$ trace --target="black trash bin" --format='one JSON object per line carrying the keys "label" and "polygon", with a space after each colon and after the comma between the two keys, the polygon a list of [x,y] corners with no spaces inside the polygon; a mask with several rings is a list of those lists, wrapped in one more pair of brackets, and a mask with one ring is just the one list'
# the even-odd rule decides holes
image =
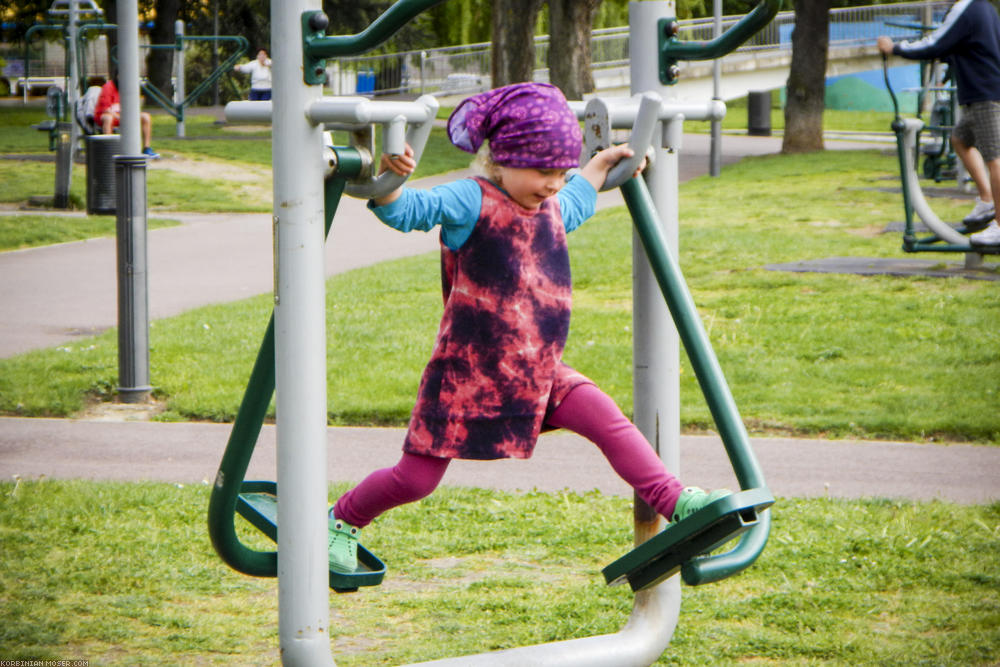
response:
{"label": "black trash bin", "polygon": [[757,136],[771,136],[771,91],[750,91],[748,95],[748,135]]}
{"label": "black trash bin", "polygon": [[88,214],[115,214],[117,210],[117,190],[116,186],[114,156],[120,153],[120,135],[102,135],[90,135],[86,139],[86,201]]}

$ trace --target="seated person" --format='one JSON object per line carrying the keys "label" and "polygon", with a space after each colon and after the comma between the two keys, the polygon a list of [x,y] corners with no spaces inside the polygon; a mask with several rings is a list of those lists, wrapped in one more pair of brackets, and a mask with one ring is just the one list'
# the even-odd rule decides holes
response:
{"label": "seated person", "polygon": [[96,76],[88,78],[88,88],[78,102],[77,107],[77,118],[81,126],[87,134],[96,134],[98,131],[98,124],[94,116],[95,109],[103,86],[106,80],[102,77]]}
{"label": "seated person", "polygon": [[[101,128],[102,133],[110,135],[120,122],[120,98],[117,83],[117,75],[112,79],[105,83],[102,88],[93,114],[95,121]],[[159,158],[159,154],[155,153],[151,147],[151,116],[146,112],[140,112],[140,118],[143,148],[141,153],[153,159]]]}

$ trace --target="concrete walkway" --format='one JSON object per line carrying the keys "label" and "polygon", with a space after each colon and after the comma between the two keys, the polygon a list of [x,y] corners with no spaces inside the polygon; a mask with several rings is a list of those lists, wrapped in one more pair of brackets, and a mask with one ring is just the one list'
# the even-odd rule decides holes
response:
{"label": "concrete walkway", "polygon": [[[778,496],[891,497],[976,503],[1000,500],[1000,448],[766,438],[752,440],[771,490]],[[94,421],[0,418],[0,475],[3,479],[35,477],[167,481],[179,483],[206,483],[213,478],[231,429],[228,425],[192,423],[171,424],[130,421]],[[98,239],[0,254],[0,356],[8,357],[30,350],[67,343],[117,325],[114,239]],[[149,233],[150,314],[153,319],[168,317],[202,305],[230,301],[272,291],[271,215],[170,214],[184,224]],[[630,490],[611,470],[593,446],[570,433],[544,435],[531,461],[454,462],[444,483],[512,490],[600,490],[605,493],[630,494]],[[436,234],[400,234],[379,224],[362,202],[345,197],[341,202],[327,248],[328,275],[390,259],[437,250]],[[330,428],[330,480],[355,481],[377,467],[396,462],[403,436],[400,429]],[[710,487],[736,486],[719,440],[711,436],[682,437],[682,479]],[[723,164],[748,156],[780,151],[780,138],[725,136]],[[708,172],[709,137],[703,135],[687,135],[681,157],[682,180]],[[247,478],[274,478],[274,428],[265,426]],[[600,207],[622,204],[619,193],[602,194]],[[857,142],[830,142],[829,148],[871,147]],[[424,188],[455,174],[414,183]]]}
{"label": "concrete walkway", "polygon": [[[808,440],[785,438],[754,438],[751,443],[771,491],[779,497],[828,497],[843,498],[880,497],[920,500],[940,499],[960,503],[986,503],[1000,500],[1000,448],[968,445],[944,446],[886,442]],[[230,424],[173,423],[0,418],[0,480],[39,478],[135,481],[148,480],[187,484],[210,483],[214,478],[231,430]],[[535,455],[530,460],[453,461],[442,483],[514,491],[597,491],[630,497],[632,491],[612,470],[594,445],[573,434],[562,431],[541,436]],[[328,431],[328,476],[331,481],[356,482],[377,468],[393,465],[399,458],[405,429],[331,427]],[[714,488],[739,488],[719,439],[714,436],[682,436],[680,477],[688,483]],[[246,479],[275,479],[275,427],[266,425],[256,446]]]}

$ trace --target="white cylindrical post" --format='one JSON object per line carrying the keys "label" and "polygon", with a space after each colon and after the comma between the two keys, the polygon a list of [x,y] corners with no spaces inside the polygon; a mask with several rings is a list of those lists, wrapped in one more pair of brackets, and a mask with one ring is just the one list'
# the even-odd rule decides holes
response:
{"label": "white cylindrical post", "polygon": [[329,593],[328,589],[326,439],[327,417],[324,246],[324,174],[322,128],[307,121],[305,111],[321,94],[321,86],[307,86],[303,79],[302,12],[321,9],[319,0],[291,0],[271,3],[274,86],[272,135],[275,243],[275,340],[277,441],[279,637],[284,665],[333,665],[329,639]]}
{"label": "white cylindrical post", "polygon": [[[677,475],[679,468],[679,338],[638,235],[633,232],[633,396],[634,422],[654,447],[669,469]],[[659,80],[658,43],[658,19],[675,16],[674,0],[629,2],[631,93],[656,92],[666,99],[668,90]],[[676,152],[663,149],[657,136],[653,136],[654,161],[643,172],[669,242],[676,248],[677,238],[677,193],[679,172]],[[656,605],[668,610],[661,617],[665,626],[661,629],[664,646],[670,641],[679,616],[681,594],[679,578],[675,576],[655,587],[637,593],[633,617],[642,612],[646,605]],[[636,541],[641,542],[650,538],[662,525],[655,512],[637,500],[635,505]]]}
{"label": "white cylindrical post", "polygon": [[118,86],[121,107],[120,118],[121,149],[123,155],[133,156],[141,153],[140,113],[140,87],[138,27],[138,15],[137,0],[121,0],[117,6],[118,36]]}
{"label": "white cylindrical post", "polygon": [[[709,172],[711,176],[716,177],[721,174],[721,157],[722,153],[721,146],[722,137],[721,130],[721,119],[713,119],[710,126],[711,134],[710,159]],[[721,57],[713,60],[713,100],[721,100]],[[713,0],[713,7],[714,20],[713,25],[713,38],[718,38],[722,33],[722,0]]]}
{"label": "white cylindrical post", "polygon": [[[637,234],[634,240],[633,264],[634,384],[634,411],[636,424],[654,445],[669,468],[676,473],[679,466],[679,337]],[[630,49],[632,94],[649,91],[658,92],[665,100],[670,90],[659,82],[657,55],[657,23],[660,18],[674,16],[674,2],[664,1],[630,2]],[[665,149],[654,139],[654,160],[644,173],[652,197],[668,240],[676,252],[678,233],[678,157],[675,151]]]}

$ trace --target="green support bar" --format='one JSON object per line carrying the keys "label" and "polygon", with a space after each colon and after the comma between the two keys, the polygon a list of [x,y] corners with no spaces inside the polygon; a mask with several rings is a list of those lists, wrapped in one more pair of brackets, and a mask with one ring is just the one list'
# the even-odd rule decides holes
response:
{"label": "green support bar", "polygon": [[768,24],[779,11],[783,0],[762,0],[755,8],[717,38],[704,42],[685,42],[678,39],[676,35],[679,24],[675,18],[660,19],[658,27],[660,59],[660,81],[665,85],[671,85],[677,82],[677,60],[709,60],[719,58],[733,51]]}
{"label": "green support bar", "polygon": [[330,58],[356,55],[370,51],[388,39],[408,22],[424,11],[445,0],[399,0],[363,31],[355,35],[329,36],[324,33],[329,25],[329,19],[322,11],[304,12],[302,16],[304,77],[305,83],[309,85],[318,85],[326,82],[325,59]]}
{"label": "green support bar", "polygon": [[152,49],[166,49],[178,51],[182,49],[184,41],[232,41],[237,43],[236,50],[211,73],[202,81],[180,102],[176,103],[156,87],[147,81],[141,82],[141,90],[158,104],[178,121],[183,121],[185,108],[191,105],[219,79],[226,73],[230,71],[247,50],[249,46],[248,40],[241,36],[178,36],[175,44],[149,45],[145,48]]}
{"label": "green support bar", "polygon": [[[274,318],[272,314],[263,339],[211,492],[208,513],[208,527],[212,543],[222,560],[235,570],[253,576],[273,577],[277,575],[277,551],[259,551],[246,547],[236,534],[234,523],[237,505],[246,472],[275,389]],[[326,181],[324,193],[325,201],[325,233],[329,235],[333,219],[348,178],[356,176],[361,170],[361,157],[355,149],[337,147],[338,175]]]}
{"label": "green support bar", "polygon": [[[677,262],[670,251],[666,238],[658,223],[658,215],[645,183],[641,178],[631,178],[622,185],[621,189],[654,273],[716,425],[742,490],[765,488],[764,478],[750,446],[748,436]],[[717,581],[741,571],[753,563],[763,550],[768,538],[770,527],[770,512],[765,510],[760,512],[758,522],[743,533],[737,545],[727,553],[696,558],[685,563],[681,570],[684,581],[691,585]]]}

